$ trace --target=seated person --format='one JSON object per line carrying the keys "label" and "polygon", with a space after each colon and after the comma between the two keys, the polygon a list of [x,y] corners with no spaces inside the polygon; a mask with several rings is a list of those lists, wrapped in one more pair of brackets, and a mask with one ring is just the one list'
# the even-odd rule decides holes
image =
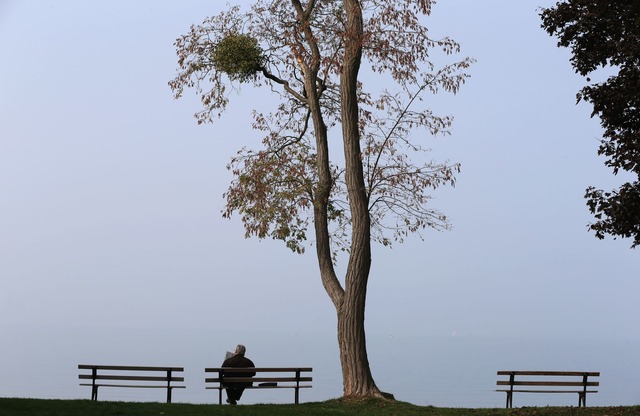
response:
{"label": "seated person", "polygon": [[[223,362],[222,367],[239,367],[243,368],[250,367],[255,367],[254,363],[249,359],[245,357],[246,349],[244,345],[237,345],[234,355]],[[224,375],[222,384],[225,388],[228,397],[227,402],[233,405],[236,405],[242,395],[245,388],[252,385],[252,382],[232,383],[224,382]],[[253,377],[256,373],[252,371],[228,373],[227,377]]]}

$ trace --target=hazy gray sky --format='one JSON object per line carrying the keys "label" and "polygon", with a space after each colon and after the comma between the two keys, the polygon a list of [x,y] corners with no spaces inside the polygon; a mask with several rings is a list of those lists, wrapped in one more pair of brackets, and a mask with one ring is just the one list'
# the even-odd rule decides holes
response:
{"label": "hazy gray sky", "polygon": [[[335,314],[320,282],[313,250],[303,256],[292,255],[280,242],[245,240],[239,219],[222,220],[223,193],[231,177],[225,166],[237,149],[260,138],[250,128],[250,110],[269,100],[269,95],[244,88],[234,97],[228,112],[216,124],[197,127],[193,116],[200,104],[190,91],[176,102],[167,84],[177,70],[173,41],[190,27],[225,7],[223,1],[160,1],[0,0],[0,280],[0,328],[108,327],[117,329],[182,328],[213,332],[230,329],[290,334],[334,332]],[[589,184],[609,190],[619,182],[595,155],[601,131],[587,104],[575,105],[575,94],[584,82],[570,69],[569,54],[540,28],[537,8],[554,4],[548,0],[440,0],[428,21],[434,35],[448,35],[462,43],[463,55],[477,59],[467,83],[455,98],[435,97],[433,110],[456,116],[451,137],[428,139],[435,159],[462,162],[457,188],[437,190],[433,204],[452,219],[452,232],[428,232],[424,242],[414,238],[391,250],[375,248],[368,296],[367,329],[373,335],[400,337],[415,335],[494,337],[514,336],[639,340],[640,251],[629,249],[630,241],[597,240],[587,229],[589,215],[582,195]],[[240,292],[247,306],[237,307],[236,294]],[[242,326],[228,319],[230,310]],[[231,349],[237,340],[223,340]]]}

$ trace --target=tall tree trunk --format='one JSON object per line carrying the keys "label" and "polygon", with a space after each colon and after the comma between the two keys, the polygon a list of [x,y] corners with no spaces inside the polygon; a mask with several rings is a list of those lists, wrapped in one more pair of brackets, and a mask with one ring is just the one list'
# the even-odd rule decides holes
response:
{"label": "tall tree trunk", "polygon": [[362,50],[361,40],[363,25],[361,9],[358,0],[345,0],[344,5],[348,19],[348,30],[340,88],[343,137],[346,171],[346,180],[352,217],[352,240],[344,287],[340,284],[333,266],[330,243],[327,209],[332,183],[329,161],[327,130],[322,116],[317,81],[319,54],[315,38],[306,22],[310,10],[305,10],[299,0],[292,0],[308,46],[313,58],[310,65],[304,64],[302,59],[298,61],[302,66],[308,103],[311,112],[316,140],[318,183],[315,193],[314,210],[314,221],[316,241],[316,251],[323,285],[336,308],[338,325],[337,329],[345,397],[382,396],[373,379],[368,361],[364,326],[366,291],[371,262],[370,221],[367,196],[361,159],[357,86]]}
{"label": "tall tree trunk", "polygon": [[311,113],[314,130],[314,136],[316,140],[316,166],[318,177],[318,183],[314,193],[314,222],[316,242],[316,251],[322,282],[325,289],[337,310],[342,307],[344,291],[335,272],[332,259],[329,228],[328,205],[332,184],[332,180],[329,159],[329,151],[327,129],[323,117],[320,101],[320,93],[318,89],[318,73],[320,65],[320,52],[315,38],[308,23],[308,18],[314,7],[305,10],[300,0],[291,0],[298,17],[298,21],[312,57],[308,65],[302,57],[297,60],[304,78],[305,90],[307,94],[307,103]]}
{"label": "tall tree trunk", "polygon": [[362,54],[363,20],[359,0],[345,0],[344,5],[347,18],[347,30],[343,65],[340,84],[342,127],[346,171],[345,176],[348,191],[352,222],[352,239],[345,281],[345,292],[342,306],[338,311],[338,338],[343,376],[344,393],[345,397],[358,396],[380,396],[381,394],[374,381],[371,373],[366,350],[366,341],[364,324],[366,293],[371,261],[370,220],[360,147],[359,112],[357,89],[358,77]]}

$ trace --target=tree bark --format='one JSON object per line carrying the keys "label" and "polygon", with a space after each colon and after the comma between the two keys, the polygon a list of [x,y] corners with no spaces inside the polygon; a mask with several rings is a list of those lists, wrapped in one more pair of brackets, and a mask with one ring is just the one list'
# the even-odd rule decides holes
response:
{"label": "tree bark", "polygon": [[295,10],[308,48],[311,53],[312,59],[308,65],[302,57],[296,58],[304,77],[305,90],[307,94],[307,104],[310,109],[316,143],[316,166],[318,177],[318,183],[314,193],[314,228],[316,240],[316,253],[323,286],[337,309],[341,308],[344,291],[336,275],[332,260],[328,213],[328,204],[332,185],[327,128],[324,121],[318,88],[318,75],[320,60],[320,54],[317,43],[308,23],[309,16],[313,9],[311,5],[306,11],[299,0],[292,0],[292,4]]}
{"label": "tree bark", "polygon": [[371,261],[370,217],[361,156],[359,122],[359,110],[357,90],[358,77],[362,55],[362,42],[363,24],[362,11],[358,0],[345,0],[344,5],[347,18],[347,29],[343,64],[340,80],[342,127],[346,172],[345,177],[348,192],[352,222],[352,238],[349,258],[345,280],[345,292],[342,306],[338,311],[338,338],[343,376],[344,397],[381,396],[372,376],[367,356],[365,330],[364,326],[366,293]]}
{"label": "tree bark", "polygon": [[312,58],[307,65],[304,59],[299,59],[307,93],[307,102],[311,112],[316,142],[318,183],[314,197],[314,222],[316,241],[316,251],[323,286],[335,306],[337,314],[337,329],[345,397],[383,396],[373,379],[368,362],[364,322],[366,293],[371,261],[370,220],[360,147],[359,112],[357,88],[362,49],[361,39],[363,30],[363,21],[359,0],[344,0],[344,7],[348,18],[343,67],[340,84],[342,127],[346,172],[345,176],[352,218],[352,238],[344,288],[336,276],[332,260],[327,210],[332,184],[329,160],[327,129],[324,123],[317,84],[319,53],[315,38],[306,23],[310,10],[305,10],[299,0],[292,0]]}

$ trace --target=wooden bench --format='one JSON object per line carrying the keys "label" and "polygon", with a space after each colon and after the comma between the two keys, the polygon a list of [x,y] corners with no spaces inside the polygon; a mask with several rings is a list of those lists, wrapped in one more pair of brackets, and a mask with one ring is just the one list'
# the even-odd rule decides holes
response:
{"label": "wooden bench", "polygon": [[[184,367],[165,367],[131,366],[89,365],[78,365],[78,370],[91,370],[87,373],[86,371],[79,374],[79,379],[84,380],[91,380],[91,383],[81,383],[80,386],[88,386],[92,387],[91,394],[91,400],[97,401],[99,387],[149,388],[163,388],[167,390],[166,395],[166,399],[167,403],[171,403],[172,391],[175,388],[184,388],[187,386],[171,384],[184,382],[184,377],[180,375],[176,376],[176,373],[183,373]],[[121,382],[113,385],[112,382]]]}
{"label": "wooden bench", "polygon": [[[303,376],[302,373],[308,373],[312,371],[312,368],[243,368],[226,367],[224,368],[205,368],[205,373],[217,373],[216,377],[205,377],[205,389],[219,389],[219,404],[222,404],[222,392],[224,388],[221,381],[228,382],[251,382],[255,384],[245,388],[250,389],[257,389],[286,388],[295,389],[295,404],[299,404],[299,389],[304,388],[312,388],[310,384],[302,384],[312,382],[312,376]],[[252,377],[233,377],[234,373],[242,372],[255,371],[256,376]]]}
{"label": "wooden bench", "polygon": [[497,380],[497,386],[508,386],[508,389],[501,389],[495,391],[507,393],[506,404],[506,408],[512,408],[513,397],[513,393],[571,393],[578,394],[578,407],[586,407],[586,395],[589,393],[597,393],[597,390],[588,390],[589,387],[599,386],[599,381],[589,381],[588,377],[599,377],[600,372],[577,372],[555,371],[498,371],[497,376],[508,376],[508,379]]}

